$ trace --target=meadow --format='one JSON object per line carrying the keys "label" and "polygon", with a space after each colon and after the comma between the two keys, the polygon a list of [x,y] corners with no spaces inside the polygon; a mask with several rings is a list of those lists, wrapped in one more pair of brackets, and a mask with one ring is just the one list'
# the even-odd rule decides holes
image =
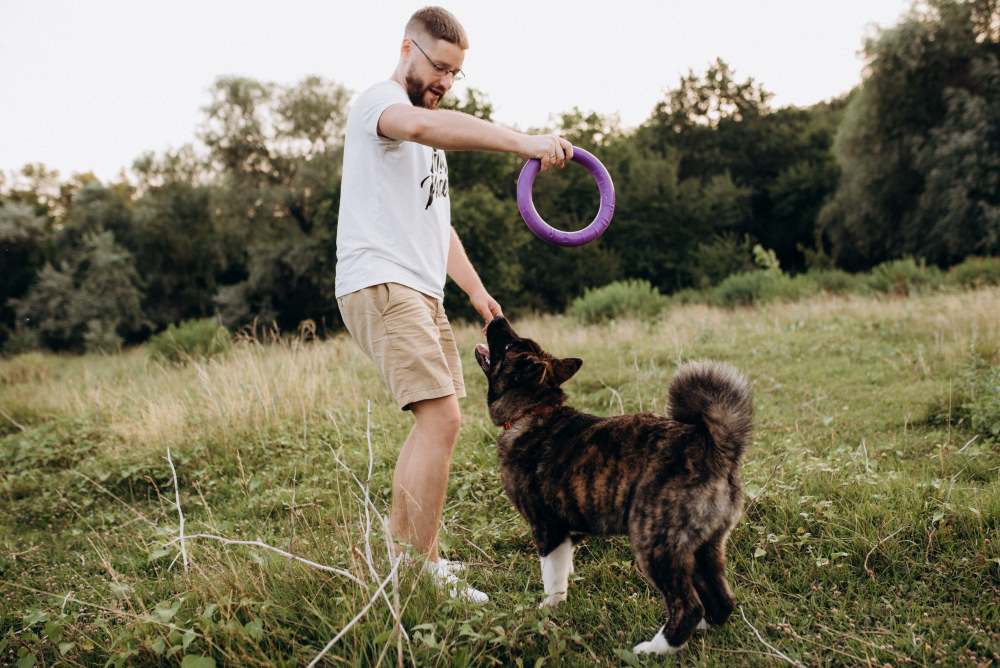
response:
{"label": "meadow", "polygon": [[[708,357],[734,363],[752,380],[756,415],[753,442],[743,469],[747,509],[729,544],[729,577],[740,606],[726,626],[696,635],[678,658],[637,657],[629,650],[662,625],[659,595],[639,576],[624,538],[589,538],[579,546],[568,601],[555,610],[538,610],[542,580],[526,526],[500,489],[494,444],[498,430],[486,417],[484,377],[471,356],[481,328],[457,326],[468,394],[444,512],[441,543],[445,556],[467,562],[470,582],[493,597],[482,607],[446,598],[409,567],[390,564],[378,515],[386,511],[395,453],[410,427],[410,417],[396,409],[368,361],[350,340],[244,338],[223,354],[182,364],[158,363],[143,346],[115,355],[60,356],[33,352],[0,362],[0,665],[272,666],[317,665],[524,666],[557,665],[995,665],[1000,659],[1000,439],[989,422],[1000,352],[1000,287],[896,297],[847,295],[732,309],[678,304],[647,320],[624,319],[584,326],[565,316],[522,317],[513,325],[557,355],[583,357],[585,366],[566,386],[571,404],[597,414],[665,410],[666,385],[682,360]],[[179,500],[186,538],[181,552]]]}

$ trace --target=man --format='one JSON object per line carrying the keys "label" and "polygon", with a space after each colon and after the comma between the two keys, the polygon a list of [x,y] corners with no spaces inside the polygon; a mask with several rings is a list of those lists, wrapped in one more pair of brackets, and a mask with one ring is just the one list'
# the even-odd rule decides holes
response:
{"label": "man", "polygon": [[399,550],[409,546],[426,559],[425,568],[452,595],[483,603],[489,597],[454,576],[463,566],[439,558],[437,538],[452,454],[461,423],[458,399],[466,395],[456,343],[442,304],[446,274],[460,286],[485,322],[502,313],[500,306],[484,287],[451,224],[445,150],[484,150],[513,152],[524,158],[541,158],[542,169],[563,165],[572,155],[572,145],[557,136],[523,134],[459,112],[436,109],[461,72],[468,41],[465,30],[450,12],[435,6],[417,11],[406,24],[397,66],[390,79],[370,87],[352,104],[347,123],[337,244],[336,293],[342,317],[351,336],[373,360],[400,409],[412,411],[415,422],[398,456],[393,483],[390,530]]}

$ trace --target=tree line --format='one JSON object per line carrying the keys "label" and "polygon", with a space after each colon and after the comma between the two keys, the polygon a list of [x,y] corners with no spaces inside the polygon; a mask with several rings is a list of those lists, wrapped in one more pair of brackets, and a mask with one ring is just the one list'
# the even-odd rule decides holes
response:
{"label": "tree line", "polygon": [[[769,248],[789,273],[827,266],[861,271],[889,259],[911,255],[945,268],[973,255],[1000,255],[1000,0],[931,0],[917,4],[897,25],[879,32],[864,43],[864,83],[843,97],[804,108],[771,106],[772,94],[754,78],[742,78],[722,59],[679,79],[638,128],[621,128],[615,117],[574,109],[557,116],[551,128],[600,157],[614,178],[618,203],[613,224],[600,240],[578,248],[554,248],[532,237],[516,211],[515,186],[521,160],[507,154],[452,152],[448,154],[453,223],[488,288],[511,315],[530,310],[561,311],[585,289],[625,278],[644,279],[663,292],[714,285],[733,273],[754,269],[752,246]],[[193,146],[137,158],[129,175],[106,183],[87,173],[64,180],[42,165],[31,165],[0,179],[0,344],[8,354],[36,346],[57,350],[108,349],[144,340],[174,322],[215,315],[232,330],[257,320],[291,331],[308,319],[323,333],[342,327],[333,293],[343,131],[351,93],[334,81],[312,75],[290,86],[233,76],[216,79]],[[584,227],[597,211],[598,193],[587,171],[570,167],[538,178],[535,205],[546,220],[563,230]],[[491,120],[493,109],[486,93],[472,89],[449,106]],[[474,317],[463,294],[449,281],[445,304],[452,317]]]}

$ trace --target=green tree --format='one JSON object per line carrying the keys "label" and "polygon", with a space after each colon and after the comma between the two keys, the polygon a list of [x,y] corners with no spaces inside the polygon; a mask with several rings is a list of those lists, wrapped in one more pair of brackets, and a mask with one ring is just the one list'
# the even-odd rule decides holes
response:
{"label": "green tree", "polygon": [[343,131],[348,93],[343,87],[317,77],[309,77],[289,87],[242,78],[220,78],[214,86],[201,137],[208,148],[211,167],[219,175],[211,209],[217,212],[218,231],[226,241],[226,285],[221,286],[215,299],[225,323],[232,328],[246,323],[255,317],[275,321],[283,329],[293,329],[306,318],[332,326],[339,326],[339,315],[333,294],[336,226]]}
{"label": "green tree", "polygon": [[[528,240],[525,227],[511,201],[498,198],[486,184],[477,184],[461,190],[450,189],[452,223],[462,242],[468,256],[487,289],[504,307],[508,314],[516,314],[524,298],[523,272],[518,255]],[[445,291],[445,305],[450,317],[475,321],[480,317],[471,306],[467,297],[455,283],[448,280]]]}
{"label": "green tree", "polygon": [[11,300],[22,297],[34,281],[46,258],[46,248],[49,237],[46,220],[27,204],[15,202],[0,203],[0,347],[5,342],[15,327],[15,312]]}
{"label": "green tree", "polygon": [[105,231],[85,236],[82,245],[56,268],[49,263],[43,267],[36,281],[24,297],[12,301],[20,325],[37,334],[41,343],[51,349],[106,349],[118,347],[125,338],[140,331],[147,325],[141,310],[142,293],[139,276],[130,253],[116,242],[112,233]]}
{"label": "green tree", "polygon": [[157,158],[152,153],[141,156],[132,166],[138,181],[137,190],[140,194],[134,204],[133,252],[145,287],[144,312],[157,332],[172,323],[213,315],[215,308],[213,300],[225,265],[225,238],[218,229],[212,213],[213,186],[207,181],[203,166],[190,146]]}
{"label": "green tree", "polygon": [[[716,235],[729,230],[741,236],[747,234],[776,250],[784,266],[797,270],[805,264],[798,247],[814,243],[816,214],[836,185],[837,173],[829,151],[843,104],[839,100],[805,109],[789,108],[773,110],[770,105],[771,93],[751,78],[739,81],[730,66],[718,59],[700,76],[690,73],[658,103],[649,120],[638,130],[637,141],[669,160],[676,160],[678,183],[693,179],[705,184],[715,179],[714,194],[740,195],[736,199],[728,198],[727,210],[740,216],[737,220],[728,218],[716,228],[692,225],[698,235]],[[734,189],[719,189],[718,184],[729,182]],[[663,290],[669,287],[655,281]]]}
{"label": "green tree", "polygon": [[1000,15],[997,0],[931,0],[917,4],[898,25],[882,31],[865,43],[866,76],[861,88],[849,105],[834,147],[842,174],[836,196],[822,212],[821,225],[839,262],[850,268],[865,268],[891,258],[914,254],[939,264],[948,264],[971,254],[994,254],[1000,251],[1000,64]]}
{"label": "green tree", "polygon": [[[523,162],[516,156],[508,153],[477,151],[453,151],[447,153],[449,185],[449,192],[462,191],[478,185],[486,187],[498,197],[508,199],[514,198],[516,179]],[[493,120],[493,106],[488,97],[481,91],[471,88],[466,91],[464,99],[460,100],[452,96],[446,97],[442,107],[463,112],[488,121]]]}

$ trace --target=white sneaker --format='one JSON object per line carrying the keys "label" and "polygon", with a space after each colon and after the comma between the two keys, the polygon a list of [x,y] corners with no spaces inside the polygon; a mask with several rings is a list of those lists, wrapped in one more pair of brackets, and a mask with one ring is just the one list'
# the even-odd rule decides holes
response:
{"label": "white sneaker", "polygon": [[439,566],[443,566],[447,572],[454,574],[466,571],[466,565],[462,562],[449,560],[442,558],[438,561]]}
{"label": "white sneaker", "polygon": [[426,561],[424,565],[424,571],[430,575],[435,586],[448,589],[449,597],[454,598],[460,598],[476,604],[481,604],[489,601],[488,595],[472,587],[460,580],[454,573],[465,570],[465,565],[459,562],[452,562],[442,559],[436,562]]}
{"label": "white sneaker", "polygon": [[[448,560],[440,557],[437,563],[439,568],[442,567],[448,572],[452,574],[462,572],[466,570],[466,566],[463,562]],[[402,563],[409,564],[419,561],[425,565],[428,563],[423,557],[415,557],[409,552],[401,552]]]}

